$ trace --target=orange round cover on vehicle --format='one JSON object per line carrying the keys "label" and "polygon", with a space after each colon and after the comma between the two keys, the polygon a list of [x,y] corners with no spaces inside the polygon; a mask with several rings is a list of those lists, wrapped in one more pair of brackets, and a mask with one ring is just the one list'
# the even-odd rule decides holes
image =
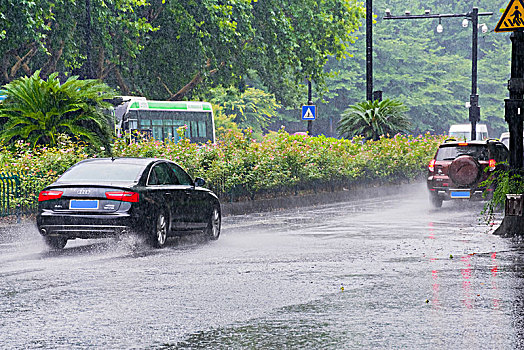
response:
{"label": "orange round cover on vehicle", "polygon": [[463,155],[458,157],[451,163],[449,167],[448,174],[450,178],[455,184],[463,186],[468,186],[474,183],[479,179],[481,174],[480,170],[480,166],[478,162],[472,157],[468,155]]}

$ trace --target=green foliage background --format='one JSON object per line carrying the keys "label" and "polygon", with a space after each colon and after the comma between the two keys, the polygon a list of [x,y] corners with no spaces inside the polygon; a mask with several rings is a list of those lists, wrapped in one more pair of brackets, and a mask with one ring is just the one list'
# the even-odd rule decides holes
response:
{"label": "green foliage background", "polygon": [[[398,98],[408,107],[414,133],[429,131],[439,133],[447,132],[450,124],[468,122],[468,110],[465,106],[471,92],[471,56],[472,34],[471,21],[468,28],[462,28],[462,18],[442,18],[443,33],[436,33],[437,19],[395,20],[383,20],[385,11],[388,7],[393,15],[404,15],[405,10],[410,10],[412,14],[423,14],[425,9],[430,9],[432,14],[445,13],[460,14],[470,12],[473,6],[477,6],[480,12],[493,12],[492,16],[479,16],[479,23],[485,23],[490,30],[484,34],[479,31],[478,50],[478,91],[481,110],[481,122],[487,123],[491,137],[498,137],[507,127],[504,118],[504,99],[508,97],[507,83],[510,72],[511,45],[508,33],[493,33],[494,29],[508,1],[503,0],[453,1],[427,0],[373,0],[373,9],[376,22],[373,26],[373,46],[374,90],[383,90],[383,98]],[[326,68],[335,74],[328,82],[329,93],[325,95],[324,104],[319,100],[319,117],[337,119],[347,106],[361,101],[366,98],[365,64],[365,25],[354,34],[359,38],[350,50],[354,58],[341,61],[330,60]]]}

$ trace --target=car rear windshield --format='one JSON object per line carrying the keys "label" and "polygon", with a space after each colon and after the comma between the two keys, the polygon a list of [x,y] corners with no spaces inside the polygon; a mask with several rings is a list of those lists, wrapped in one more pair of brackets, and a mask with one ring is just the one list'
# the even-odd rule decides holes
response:
{"label": "car rear windshield", "polygon": [[488,160],[489,155],[487,147],[484,145],[474,145],[468,144],[470,145],[459,146],[461,145],[453,145],[440,147],[437,152],[436,160],[453,160],[461,155],[469,155],[478,160]]}
{"label": "car rear windshield", "polygon": [[59,178],[58,182],[72,182],[77,181],[82,182],[86,181],[111,182],[119,181],[128,182],[137,182],[142,172],[144,167],[143,165],[117,162],[86,162],[74,166],[67,171]]}

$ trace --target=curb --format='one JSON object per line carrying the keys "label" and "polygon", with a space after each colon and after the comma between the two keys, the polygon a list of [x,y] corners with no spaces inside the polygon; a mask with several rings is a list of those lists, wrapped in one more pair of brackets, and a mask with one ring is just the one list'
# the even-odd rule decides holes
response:
{"label": "curb", "polygon": [[231,202],[221,203],[222,212],[222,216],[242,215],[260,212],[268,212],[276,210],[290,209],[297,208],[357,200],[375,197],[381,197],[400,193],[410,187],[421,184],[421,181],[415,181],[410,183],[360,186],[347,190],[331,192],[320,192],[316,194],[299,195],[239,202]]}
{"label": "curb", "polygon": [[[265,199],[236,202],[221,202],[222,217],[249,214],[260,212],[269,212],[273,211],[306,207],[365,199],[376,197],[382,197],[400,193],[415,185],[421,185],[421,180],[408,183],[396,184],[370,185],[363,185],[346,190],[330,192],[321,192],[314,194],[306,194]],[[0,223],[0,235],[15,227],[19,228],[23,227],[32,228],[36,227],[35,220],[30,218],[22,218],[20,223]]]}

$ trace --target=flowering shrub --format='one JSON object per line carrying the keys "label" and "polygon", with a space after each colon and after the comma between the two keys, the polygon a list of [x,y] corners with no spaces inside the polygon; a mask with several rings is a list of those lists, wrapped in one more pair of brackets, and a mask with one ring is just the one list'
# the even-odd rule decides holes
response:
{"label": "flowering shrub", "polygon": [[[83,143],[73,142],[68,136],[62,135],[58,138],[57,147],[42,147],[32,148],[28,142],[19,141],[10,147],[4,146],[0,147],[0,173],[17,174],[20,180],[19,195],[15,195],[15,193],[10,193],[10,205],[25,208],[31,208],[35,206],[37,196],[42,188],[56,180],[60,174],[61,174],[71,166],[81,160],[97,156],[90,151],[88,146]],[[1,188],[5,192],[6,188]]]}
{"label": "flowering shrub", "polygon": [[[157,141],[136,136],[131,143],[125,139],[114,140],[112,150],[115,157],[146,157],[165,158],[175,161],[187,170],[194,177],[202,177],[220,197],[229,199],[286,193],[296,193],[300,190],[319,190],[347,187],[353,184],[372,181],[389,182],[409,181],[421,175],[444,137],[427,134],[419,136],[397,135],[391,138],[384,137],[377,141],[365,142],[358,137],[351,140],[330,138],[325,136],[311,137],[303,135],[289,135],[284,129],[267,135],[260,141],[254,140],[251,130],[233,131],[227,132],[217,144],[194,144],[184,137],[185,131],[183,127],[178,131],[181,138],[177,143]],[[0,149],[0,172],[21,173],[24,191],[28,194],[23,205],[29,205],[34,202],[39,190],[56,179],[66,169],[80,160],[96,156],[84,145],[75,143],[63,136],[58,147],[48,148],[44,147],[33,149],[21,141],[10,148],[4,147]]]}
{"label": "flowering shrub", "polygon": [[142,156],[168,158],[180,164],[193,176],[203,177],[212,188],[221,196],[248,196],[252,198],[257,194],[272,192],[294,192],[305,189],[311,190],[347,186],[352,184],[373,181],[391,182],[409,181],[421,175],[444,137],[427,134],[419,136],[403,135],[398,134],[392,138],[383,137],[377,141],[365,142],[358,137],[351,140],[330,138],[325,136],[311,137],[303,135],[290,135],[283,129],[278,132],[268,134],[260,141],[254,140],[250,130],[232,130],[225,134],[217,144],[195,145],[184,139],[175,144],[144,139],[127,145],[122,139],[115,142],[114,150],[115,156]]}

